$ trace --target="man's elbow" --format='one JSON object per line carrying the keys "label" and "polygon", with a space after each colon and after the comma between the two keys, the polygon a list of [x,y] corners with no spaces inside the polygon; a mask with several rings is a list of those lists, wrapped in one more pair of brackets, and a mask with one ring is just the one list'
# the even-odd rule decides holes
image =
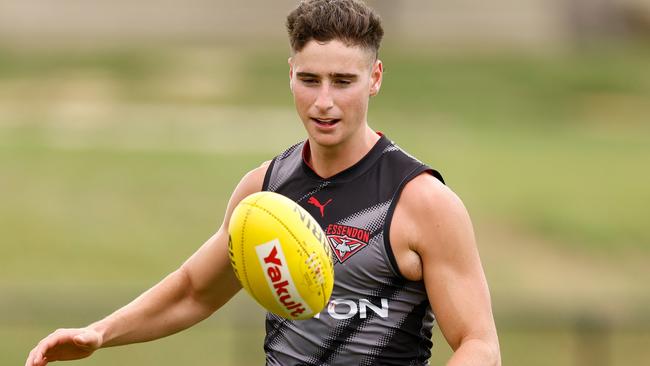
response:
{"label": "man's elbow", "polygon": [[500,348],[499,343],[497,338],[492,340],[485,340],[481,343],[483,343],[483,352],[485,356],[486,364],[492,366],[501,366],[501,359]]}
{"label": "man's elbow", "polygon": [[179,277],[179,281],[183,283],[183,288],[184,290],[181,296],[184,298],[182,300],[189,304],[192,303],[192,308],[205,315],[202,317],[206,317],[213,313],[216,309],[212,304],[212,302],[208,293],[197,286],[197,284],[193,281],[192,277],[185,267],[181,266],[174,274]]}
{"label": "man's elbow", "polygon": [[501,358],[500,349],[498,341],[497,340],[491,348],[491,359],[492,365],[497,366],[501,366]]}
{"label": "man's elbow", "polygon": [[[501,366],[501,360],[500,349],[498,339],[470,338],[466,338],[455,352],[463,355],[456,361],[464,360],[461,364],[466,364],[488,366]],[[448,365],[456,365],[456,363],[451,363]]]}
{"label": "man's elbow", "polygon": [[481,340],[482,352],[480,352],[484,355],[485,365],[494,366],[501,366],[501,361],[500,348],[498,338],[494,337],[495,338]]}

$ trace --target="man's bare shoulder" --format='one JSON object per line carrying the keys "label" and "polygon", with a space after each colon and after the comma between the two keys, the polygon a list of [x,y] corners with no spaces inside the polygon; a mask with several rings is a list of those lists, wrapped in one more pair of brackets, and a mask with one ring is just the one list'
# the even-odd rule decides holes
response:
{"label": "man's bare shoulder", "polygon": [[264,162],[259,166],[248,172],[245,176],[245,178],[248,177],[248,179],[262,180],[263,181],[267,171],[268,170],[272,160],[268,160]]}
{"label": "man's bare shoulder", "polygon": [[270,165],[270,161],[266,161],[256,168],[244,175],[233,191],[229,201],[224,220],[224,227],[227,227],[232,212],[239,202],[249,195],[259,192],[263,189],[263,183],[267,172]]}
{"label": "man's bare shoulder", "polygon": [[264,162],[258,167],[251,170],[243,176],[237,187],[237,190],[241,190],[243,192],[247,192],[250,194],[260,191],[262,188],[265,176],[269,168],[271,162],[270,160]]}
{"label": "man's bare shoulder", "polygon": [[447,242],[452,237],[463,236],[467,234],[473,235],[472,225],[465,207],[458,195],[447,186],[430,174],[422,173],[406,185],[400,198],[399,204],[402,212],[406,214],[412,223],[412,228],[418,235],[415,243],[411,243],[411,247],[417,251],[423,249],[423,245],[430,248],[432,244]]}
{"label": "man's bare shoulder", "polygon": [[400,198],[400,203],[410,210],[419,213],[425,213],[439,215],[443,215],[450,210],[454,211],[460,208],[464,209],[462,202],[455,192],[431,174],[424,172],[406,184]]}

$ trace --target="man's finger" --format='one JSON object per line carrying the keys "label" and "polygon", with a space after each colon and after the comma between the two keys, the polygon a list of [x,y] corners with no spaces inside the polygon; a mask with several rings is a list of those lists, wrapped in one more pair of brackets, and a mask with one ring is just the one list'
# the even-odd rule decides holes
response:
{"label": "man's finger", "polygon": [[42,366],[47,365],[48,361],[46,356],[49,351],[62,343],[68,342],[70,341],[69,337],[66,341],[66,336],[62,335],[63,331],[57,331],[40,342],[36,349],[36,356],[35,360],[38,366]]}
{"label": "man's finger", "polygon": [[34,357],[35,349],[32,349],[29,354],[27,359],[25,363],[25,366],[33,366],[35,361],[34,362]]}
{"label": "man's finger", "polygon": [[44,359],[43,358],[43,354],[38,351],[35,348],[30,354],[30,358],[27,362],[27,366],[45,366],[46,364]]}

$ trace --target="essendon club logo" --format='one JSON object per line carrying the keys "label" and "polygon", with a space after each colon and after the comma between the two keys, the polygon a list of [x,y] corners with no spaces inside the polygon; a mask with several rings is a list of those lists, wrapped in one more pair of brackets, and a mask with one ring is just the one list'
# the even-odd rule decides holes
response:
{"label": "essendon club logo", "polygon": [[326,233],[331,247],[333,251],[340,263],[344,262],[352,256],[368,245],[370,233],[366,230],[343,225],[331,224],[327,228]]}

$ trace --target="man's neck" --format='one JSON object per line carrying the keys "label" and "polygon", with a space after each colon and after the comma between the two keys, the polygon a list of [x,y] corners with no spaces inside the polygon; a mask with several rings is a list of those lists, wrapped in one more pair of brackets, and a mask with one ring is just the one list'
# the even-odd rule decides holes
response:
{"label": "man's neck", "polygon": [[322,178],[329,178],[341,172],[357,163],[369,152],[381,136],[367,126],[361,133],[361,137],[353,137],[339,145],[334,147],[317,145],[310,140],[309,146],[310,148],[309,155],[305,157],[308,163],[315,172]]}

